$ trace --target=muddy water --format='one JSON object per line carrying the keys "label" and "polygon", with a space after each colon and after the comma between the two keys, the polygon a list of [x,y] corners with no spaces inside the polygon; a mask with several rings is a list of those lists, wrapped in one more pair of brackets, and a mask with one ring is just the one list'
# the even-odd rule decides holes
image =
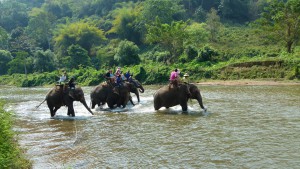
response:
{"label": "muddy water", "polygon": [[[33,168],[160,168],[298,168],[300,164],[300,86],[210,86],[201,86],[204,105],[209,108],[207,113],[202,111],[196,101],[189,102],[189,111],[188,115],[181,114],[180,107],[173,107],[168,110],[164,109],[154,112],[152,95],[160,86],[145,86],[145,93],[141,94],[141,103],[135,106],[130,105],[124,109],[116,109],[112,111],[106,107],[94,109],[95,115],[91,116],[81,103],[75,102],[75,108],[76,118],[66,117],[67,108],[60,108],[55,118],[50,118],[50,114],[46,104],[42,104],[38,109],[35,108],[44,98],[50,88],[24,88],[0,87],[0,98],[9,101],[6,109],[15,111],[17,120],[14,129],[19,132],[20,143],[27,151],[28,156],[33,160]],[[90,102],[89,95],[91,87],[83,87],[88,104]],[[135,103],[137,97],[133,96]]]}

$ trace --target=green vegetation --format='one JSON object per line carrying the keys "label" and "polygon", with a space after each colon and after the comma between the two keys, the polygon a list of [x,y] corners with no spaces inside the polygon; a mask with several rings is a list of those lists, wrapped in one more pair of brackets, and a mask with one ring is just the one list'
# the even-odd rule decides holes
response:
{"label": "green vegetation", "polygon": [[3,107],[5,102],[1,101],[0,102],[0,153],[0,168],[22,169],[27,169],[32,168],[32,164],[29,160],[25,158],[24,153],[20,148],[17,142],[16,137],[16,133],[12,132],[13,116],[11,112],[9,112],[5,111]]}
{"label": "green vegetation", "polygon": [[166,83],[172,69],[179,68],[182,73],[189,73],[193,82],[208,79],[259,79],[263,78],[281,80],[299,80],[299,66],[300,50],[299,46],[300,30],[300,0],[213,0],[207,1],[191,0],[187,1],[181,0],[91,0],[84,1],[62,0],[49,1],[43,0],[37,0],[28,2],[23,0],[2,0],[0,6],[0,84],[23,86],[49,85],[55,83],[63,70],[76,77],[76,81],[82,85],[94,85],[104,81],[102,77],[107,69],[114,69],[118,66],[122,67],[124,71],[130,70],[138,80],[146,84],[161,83]]}

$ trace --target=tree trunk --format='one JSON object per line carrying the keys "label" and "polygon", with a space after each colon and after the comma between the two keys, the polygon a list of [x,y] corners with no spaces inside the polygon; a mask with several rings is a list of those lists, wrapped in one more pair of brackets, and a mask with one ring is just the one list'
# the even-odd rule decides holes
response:
{"label": "tree trunk", "polygon": [[287,51],[288,53],[292,53],[292,48],[293,42],[292,41],[288,41],[286,45],[287,45]]}

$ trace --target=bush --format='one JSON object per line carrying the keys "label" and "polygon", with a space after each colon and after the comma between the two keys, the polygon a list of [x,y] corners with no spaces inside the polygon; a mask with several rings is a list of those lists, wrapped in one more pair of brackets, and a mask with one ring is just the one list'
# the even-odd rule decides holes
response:
{"label": "bush", "polygon": [[130,65],[139,64],[141,60],[140,59],[138,55],[139,50],[140,50],[137,45],[130,41],[125,40],[120,42],[115,54],[114,58],[119,64],[123,66],[126,65]]}

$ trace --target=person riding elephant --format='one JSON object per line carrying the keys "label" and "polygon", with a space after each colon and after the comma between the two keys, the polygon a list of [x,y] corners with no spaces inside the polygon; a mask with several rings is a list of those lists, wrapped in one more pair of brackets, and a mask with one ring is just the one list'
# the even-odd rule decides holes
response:
{"label": "person riding elephant", "polygon": [[188,108],[187,101],[188,103],[188,99],[195,99],[199,102],[200,107],[206,111],[206,109],[203,105],[201,96],[200,91],[196,85],[192,84],[180,84],[175,88],[169,88],[169,86],[164,86],[157,91],[154,95],[154,109],[158,111],[161,107],[165,107],[167,108],[179,105],[182,107],[182,111],[186,112]]}
{"label": "person riding elephant", "polygon": [[63,87],[66,85],[56,85],[55,87],[50,90],[46,96],[45,100],[42,103],[45,101],[47,102],[48,108],[49,108],[51,117],[55,116],[57,110],[62,106],[67,106],[68,108],[67,115],[71,116],[75,116],[75,114],[73,104],[74,101],[80,101],[91,114],[93,114],[93,113],[86,103],[83,90],[79,87],[75,88],[73,91],[73,97],[70,97],[69,95],[69,91],[72,90],[68,87]]}
{"label": "person riding elephant", "polygon": [[179,83],[179,75],[180,71],[176,68],[175,70],[171,72],[169,80],[169,88],[173,87],[177,87]]}
{"label": "person riding elephant", "polygon": [[[106,83],[103,83],[98,85],[93,89],[92,90],[90,94],[91,102],[91,108],[94,109],[96,105],[101,106],[106,104],[108,100],[107,99],[109,98],[110,105],[113,105],[117,104],[119,98],[126,98],[127,100],[127,95],[129,94],[123,92],[122,86],[119,88],[121,89],[116,92],[114,90],[114,86],[110,85]],[[134,86],[132,84],[129,88],[128,86],[124,84],[126,87],[128,91],[134,90]],[[129,96],[129,101],[133,104],[131,97],[130,98]],[[118,102],[124,102],[126,101],[122,100]],[[130,94],[128,95],[130,96]],[[112,107],[114,106],[110,106]]]}

